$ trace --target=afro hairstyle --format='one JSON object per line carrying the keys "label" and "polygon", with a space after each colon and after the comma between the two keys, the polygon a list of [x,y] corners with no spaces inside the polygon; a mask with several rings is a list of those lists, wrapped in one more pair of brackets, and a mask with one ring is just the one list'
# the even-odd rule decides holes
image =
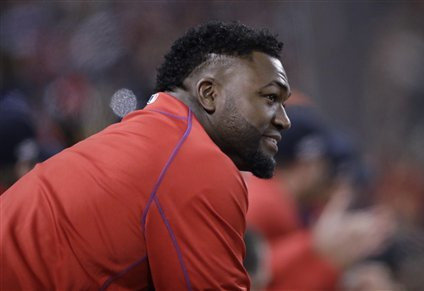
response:
{"label": "afro hairstyle", "polygon": [[254,51],[261,52],[273,57],[279,58],[284,43],[277,40],[276,36],[265,30],[256,31],[244,25],[237,22],[226,23],[220,22],[211,22],[188,30],[185,34],[174,42],[170,50],[165,56],[165,60],[158,69],[155,92],[166,91],[171,91],[176,88],[183,88],[183,82],[195,69],[206,61],[211,54],[241,57],[250,55]]}

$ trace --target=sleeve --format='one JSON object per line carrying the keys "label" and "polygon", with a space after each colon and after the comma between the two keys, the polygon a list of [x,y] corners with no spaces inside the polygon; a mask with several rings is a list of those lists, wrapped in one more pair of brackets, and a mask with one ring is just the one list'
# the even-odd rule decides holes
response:
{"label": "sleeve", "polygon": [[153,283],[156,289],[161,290],[248,290],[250,282],[247,274],[243,266],[245,251],[243,236],[245,229],[245,215],[247,211],[247,191],[238,172],[231,175],[220,174],[203,176],[196,174],[192,174],[189,181],[184,181],[178,178],[186,175],[181,173],[161,191],[152,202],[146,222],[145,234],[148,257]]}
{"label": "sleeve", "polygon": [[312,246],[310,234],[306,231],[302,230],[296,232],[289,236],[281,239],[273,243],[271,247],[272,251],[271,267],[273,279],[268,286],[267,290],[335,290],[339,272],[336,268],[315,252]]}

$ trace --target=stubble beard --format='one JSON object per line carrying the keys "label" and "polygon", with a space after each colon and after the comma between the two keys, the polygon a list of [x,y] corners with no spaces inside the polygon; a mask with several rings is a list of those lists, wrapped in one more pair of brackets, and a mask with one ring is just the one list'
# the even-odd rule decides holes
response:
{"label": "stubble beard", "polygon": [[229,133],[226,139],[226,143],[228,147],[224,152],[229,152],[229,157],[233,154],[237,155],[243,162],[247,169],[245,170],[252,172],[252,174],[260,178],[270,179],[273,176],[276,163],[274,158],[263,153],[260,149],[260,143],[262,136],[261,132],[253,126],[241,115],[233,102],[227,100],[225,114],[226,118],[223,125],[228,133]]}

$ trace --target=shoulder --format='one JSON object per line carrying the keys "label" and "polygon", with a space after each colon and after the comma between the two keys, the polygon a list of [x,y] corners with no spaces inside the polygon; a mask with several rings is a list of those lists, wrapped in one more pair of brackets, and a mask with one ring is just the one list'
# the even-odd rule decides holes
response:
{"label": "shoulder", "polygon": [[173,204],[181,206],[186,203],[190,204],[196,202],[208,203],[211,205],[221,205],[224,201],[229,205],[237,204],[243,210],[244,214],[247,210],[247,188],[239,171],[230,158],[223,153],[210,138],[198,122],[194,116],[190,121],[184,133],[180,132],[180,142],[173,145],[173,149],[165,175],[160,187],[160,197],[173,200]]}
{"label": "shoulder", "polygon": [[181,172],[187,173],[196,184],[200,184],[204,187],[212,187],[215,189],[227,190],[231,188],[232,189],[247,193],[247,189],[240,172],[231,159],[227,156],[218,148],[204,131],[200,130],[194,125],[191,133],[181,150],[180,154],[176,161],[177,166]]}

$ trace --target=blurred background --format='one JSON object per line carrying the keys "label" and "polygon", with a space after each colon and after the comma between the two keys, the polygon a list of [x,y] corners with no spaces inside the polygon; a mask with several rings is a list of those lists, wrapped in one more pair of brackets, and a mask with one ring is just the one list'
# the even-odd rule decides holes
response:
{"label": "blurred background", "polygon": [[119,120],[126,112],[143,107],[153,91],[157,67],[173,41],[188,28],[210,20],[237,21],[256,28],[265,28],[277,34],[284,44],[282,60],[296,95],[308,100],[327,127],[348,137],[350,147],[355,149],[355,158],[361,162],[362,187],[351,207],[363,207],[375,203],[389,207],[402,227],[401,246],[386,256],[392,259],[391,273],[397,281],[407,287],[424,289],[416,270],[423,267],[424,183],[424,1],[172,1],[3,1],[0,5],[0,186],[4,190],[36,163],[44,160],[63,149]]}

